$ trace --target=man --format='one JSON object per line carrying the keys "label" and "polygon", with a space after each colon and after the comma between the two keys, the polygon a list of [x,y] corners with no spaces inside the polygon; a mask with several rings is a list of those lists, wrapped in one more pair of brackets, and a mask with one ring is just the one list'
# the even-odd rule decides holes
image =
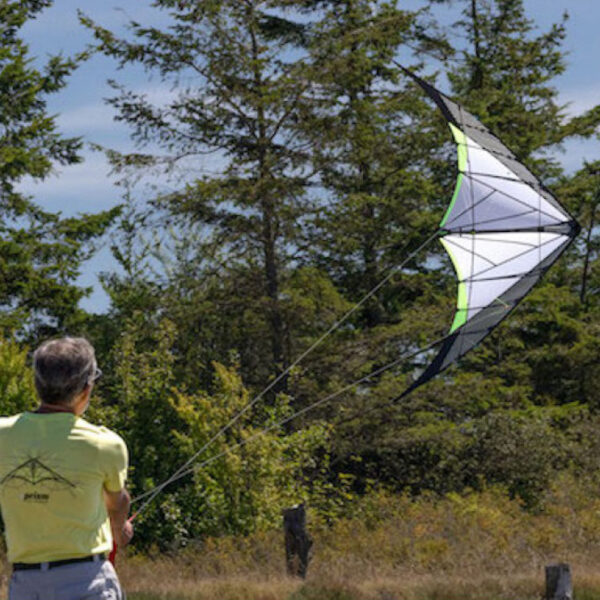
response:
{"label": "man", "polygon": [[94,383],[101,373],[97,367],[94,349],[86,339],[68,337],[43,343],[34,354],[35,385],[41,403],[37,410],[0,419],[0,507],[5,525],[8,559],[12,564],[13,573],[10,581],[9,600],[121,600],[123,596],[115,571],[106,557],[114,542],[123,547],[132,539],[133,529],[127,521],[130,499],[125,487],[127,467],[127,448],[122,439],[107,428],[93,425],[81,418],[89,403]]}

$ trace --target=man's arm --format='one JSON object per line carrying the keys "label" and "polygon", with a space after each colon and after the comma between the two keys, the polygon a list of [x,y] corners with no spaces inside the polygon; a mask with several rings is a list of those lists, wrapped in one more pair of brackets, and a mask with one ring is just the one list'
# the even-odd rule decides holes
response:
{"label": "man's arm", "polygon": [[124,488],[117,492],[111,492],[104,489],[104,498],[111,526],[113,537],[118,547],[125,547],[131,540],[133,536],[133,525],[127,520],[129,515],[130,501],[129,493]]}

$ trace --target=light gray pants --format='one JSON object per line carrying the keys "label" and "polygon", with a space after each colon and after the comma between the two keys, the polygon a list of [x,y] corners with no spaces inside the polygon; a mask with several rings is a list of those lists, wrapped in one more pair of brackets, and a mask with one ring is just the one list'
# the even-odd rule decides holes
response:
{"label": "light gray pants", "polygon": [[124,600],[124,595],[121,590],[118,578],[112,565],[107,559],[97,561],[76,563],[48,569],[14,571],[9,584],[9,600]]}

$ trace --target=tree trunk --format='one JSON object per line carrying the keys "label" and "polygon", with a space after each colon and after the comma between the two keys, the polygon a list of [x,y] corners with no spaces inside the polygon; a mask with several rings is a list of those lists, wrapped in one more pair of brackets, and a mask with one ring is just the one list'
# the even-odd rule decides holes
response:
{"label": "tree trunk", "polygon": [[471,89],[474,90],[480,89],[483,85],[483,73],[481,63],[482,59],[481,54],[481,41],[478,15],[477,8],[477,0],[471,0],[471,16],[473,28],[473,34],[474,54],[476,58],[471,77]]}
{"label": "tree trunk", "polygon": [[600,202],[600,188],[595,196],[591,209],[590,222],[586,237],[586,250],[582,275],[582,279],[580,295],[580,300],[582,304],[586,304],[587,285],[589,276],[591,249],[591,241],[595,224],[597,207]]}
{"label": "tree trunk", "polygon": [[[263,77],[259,67],[260,52],[255,30],[251,27],[252,45],[252,50],[254,62],[254,87],[258,98],[257,109],[257,155],[259,180],[257,184],[260,199],[262,227],[261,239],[263,248],[265,287],[266,294],[269,299],[268,316],[274,372],[278,375],[285,371],[284,342],[284,329],[279,300],[279,267],[276,247],[277,235],[277,220],[275,207],[269,183],[271,177],[268,147],[270,143],[267,133],[267,128],[262,99]],[[274,393],[287,390],[287,378],[283,378],[273,389]],[[252,23],[256,26],[256,17],[251,7],[248,15]]]}

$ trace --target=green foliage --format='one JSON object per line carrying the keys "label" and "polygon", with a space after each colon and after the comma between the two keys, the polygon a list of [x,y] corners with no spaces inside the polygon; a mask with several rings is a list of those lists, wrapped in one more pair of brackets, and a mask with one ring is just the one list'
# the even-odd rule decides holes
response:
{"label": "green foliage", "polygon": [[[88,416],[118,430],[129,442],[133,495],[149,491],[188,463],[183,476],[168,486],[139,518],[136,539],[139,549],[200,546],[207,564],[220,565],[240,546],[239,533],[265,551],[282,508],[303,500],[310,506],[312,523],[329,545],[332,557],[347,556],[352,567],[378,557],[391,568],[407,563],[421,574],[466,558],[482,570],[491,559],[517,562],[522,556],[510,540],[517,539],[529,554],[559,547],[557,522],[568,524],[581,539],[594,540],[600,530],[595,499],[600,432],[599,163],[589,163],[574,174],[563,174],[556,152],[564,140],[598,134],[600,107],[569,119],[552,83],[564,70],[565,21],[537,34],[520,0],[463,0],[464,16],[448,34],[460,36],[463,49],[447,72],[453,93],[539,175],[582,224],[582,235],[546,279],[493,335],[452,369],[399,404],[391,404],[432,355],[419,356],[376,378],[364,376],[443,335],[451,321],[456,278],[437,247],[404,261],[437,227],[454,186],[454,149],[442,119],[393,61],[408,50],[449,56],[452,47],[426,10],[408,10],[398,1],[334,0],[157,0],[152,6],[170,17],[163,27],[147,27],[133,21],[122,38],[82,15],[81,20],[95,38],[95,48],[125,67],[139,65],[177,90],[172,99],[160,106],[114,82],[113,106],[139,146],[157,145],[157,154],[107,152],[126,189],[126,209],[66,219],[42,210],[18,189],[25,176],[42,181],[55,168],[80,162],[81,140],[61,137],[46,105],[48,96],[62,89],[81,58],[52,57],[37,69],[19,33],[51,0],[0,1],[0,213],[0,330],[8,332],[0,343],[0,413],[8,414],[32,408],[35,399],[26,346],[17,341],[82,329],[94,340],[105,375]],[[112,304],[107,315],[86,316],[76,306],[86,292],[73,284],[98,237],[118,219],[120,237],[112,249],[123,271],[102,276]],[[130,186],[149,171],[165,173],[180,183],[172,193],[149,196],[138,210]],[[319,584],[298,589],[293,599],[355,597],[355,588]],[[389,274],[389,280],[329,337],[322,335]],[[248,404],[298,357],[313,350],[256,403]],[[186,172],[209,155],[220,171]],[[292,420],[292,414],[334,394],[335,400]]]}
{"label": "green foliage", "polygon": [[[353,418],[346,418],[337,436],[335,461],[343,471],[356,474],[358,486],[374,479],[417,492],[428,488],[441,492],[487,481],[500,482],[533,507],[538,503],[553,471],[565,467],[570,447],[569,434],[574,424],[567,419],[556,424],[551,406],[560,405],[577,422],[581,403],[596,407],[597,353],[594,301],[589,287],[594,285],[596,176],[594,164],[571,176],[563,175],[554,154],[557,144],[571,136],[591,136],[598,130],[597,109],[591,110],[581,119],[566,119],[551,82],[564,68],[561,46],[565,25],[560,23],[541,35],[536,34],[520,0],[476,0],[464,3],[464,18],[452,28],[456,35],[466,36],[468,44],[459,63],[450,69],[449,78],[455,95],[537,173],[554,184],[559,198],[581,218],[588,233],[513,315],[478,348],[442,377],[410,396],[401,406],[391,407],[381,400],[402,392],[403,380],[395,386],[387,379],[372,389],[370,400],[357,402]],[[407,313],[432,337],[432,322],[451,322],[440,314],[432,319],[432,304],[443,301],[443,288],[455,285],[443,276],[438,278],[438,291],[425,288],[427,309],[421,313]],[[424,271],[431,275],[436,271],[426,267]]]}
{"label": "green foliage", "polygon": [[559,174],[561,170],[556,160],[548,155],[548,150],[571,136],[592,136],[597,131],[600,120],[600,108],[596,107],[579,117],[567,119],[563,106],[557,104],[558,91],[551,85],[551,81],[565,71],[563,44],[566,33],[566,14],[560,23],[555,24],[547,31],[536,35],[534,22],[527,18],[522,0],[465,0],[464,19],[457,24],[459,32],[466,34],[469,46],[463,54],[463,62],[449,72],[449,77],[454,91],[467,107],[495,132],[519,158],[532,166],[537,174],[547,178]]}
{"label": "green foliage", "polygon": [[[191,159],[214,155],[223,169],[186,178],[174,192],[153,197],[137,211],[128,190],[115,253],[125,275],[107,274],[103,280],[113,302],[109,314],[89,322],[111,376],[100,387],[103,401],[99,416],[125,433],[132,450],[135,492],[150,489],[184,464],[297,357],[316,344],[313,351],[199,456],[200,468],[171,486],[141,521],[140,544],[182,544],[207,535],[250,533],[276,522],[281,505],[307,499],[319,523],[336,523],[357,497],[379,488],[445,495],[497,485],[532,511],[542,510],[554,475],[569,470],[589,477],[598,440],[594,432],[599,386],[597,274],[598,164],[589,164],[573,175],[564,175],[555,154],[564,140],[597,134],[600,117],[598,107],[569,119],[552,83],[564,69],[564,20],[539,34],[526,16],[522,0],[470,0],[449,35],[460,36],[462,50],[447,72],[453,93],[546,182],[583,225],[583,236],[511,317],[462,362],[399,404],[390,404],[433,355],[428,353],[337,394],[346,385],[444,335],[452,319],[455,274],[437,246],[405,262],[406,257],[434,232],[452,193],[456,152],[443,121],[393,60],[408,48],[446,56],[452,49],[426,9],[411,12],[396,2],[307,0],[186,2],[158,0],[154,7],[170,14],[169,24],[151,28],[132,21],[128,36],[120,37],[84,16],[80,17],[95,37],[96,50],[114,58],[120,66],[140,65],[177,89],[176,97],[159,107],[117,83],[112,104],[138,144],[157,143],[162,154],[108,154],[126,186],[152,169],[178,177]],[[445,556],[447,541],[423,536],[414,555],[426,565]],[[320,336],[389,274],[389,281],[324,341]],[[273,424],[333,393],[336,400],[280,427]]]}
{"label": "green foliage", "polygon": [[[132,128],[132,137],[141,144],[156,142],[168,156],[109,153],[117,172],[138,176],[153,167],[170,173],[190,159],[214,154],[222,165],[217,174],[209,172],[169,194],[152,199],[150,211],[162,210],[187,240],[187,257],[193,256],[195,281],[192,289],[179,289],[181,295],[198,296],[216,312],[229,312],[230,291],[223,293],[217,281],[214,295],[198,289],[198,280],[218,278],[233,282],[249,301],[243,311],[233,310],[232,318],[219,321],[229,343],[235,343],[239,329],[247,329],[247,318],[256,329],[254,355],[265,367],[264,377],[290,363],[280,297],[289,264],[294,258],[302,225],[312,208],[304,193],[311,177],[304,143],[290,127],[298,120],[305,92],[298,61],[288,61],[282,51],[302,26],[289,19],[268,13],[277,3],[254,0],[247,2],[222,1],[199,5],[159,0],[153,4],[159,10],[168,10],[173,23],[170,28],[146,28],[136,23],[129,24],[132,40],[119,37],[82,15],[81,20],[94,34],[98,50],[114,58],[120,65],[139,64],[171,84],[186,76],[190,85],[178,88],[178,97],[163,107],[150,104],[146,98],[115,84],[118,95],[111,100],[121,120]],[[186,258],[179,257],[170,281],[174,282],[185,275]],[[203,368],[208,371],[211,357],[205,357]],[[248,353],[242,352],[244,369]]]}
{"label": "green foliage", "polygon": [[6,416],[32,409],[37,404],[32,372],[28,364],[28,349],[21,346],[13,339],[8,338],[0,341],[0,415]]}
{"label": "green foliage", "polygon": [[[188,522],[191,535],[245,532],[261,529],[279,522],[282,508],[300,501],[307,501],[319,486],[317,457],[326,439],[327,428],[318,425],[293,433],[288,434],[277,424],[291,411],[283,398],[276,409],[267,411],[266,421],[253,424],[255,417],[244,415],[217,441],[203,454],[194,477],[194,489],[189,501],[193,503],[195,518]],[[187,449],[186,454],[194,454],[248,405],[250,399],[237,373],[216,363],[214,392],[210,396],[203,394],[194,396],[176,395],[173,400],[177,413],[187,426],[186,434],[176,433],[177,444]],[[313,475],[310,483],[304,474],[309,470]],[[262,434],[262,428],[268,428],[267,433]]]}
{"label": "green foliage", "polygon": [[[326,486],[322,473],[326,466],[316,460],[327,439],[328,428],[319,423],[294,433],[288,433],[277,424],[290,414],[289,400],[282,396],[276,407],[265,411],[262,419],[247,410],[227,429],[232,418],[248,405],[250,398],[235,367],[214,364],[214,379],[211,392],[189,392],[175,378],[173,345],[177,332],[173,324],[165,320],[152,324],[141,314],[130,323],[114,352],[113,362],[118,368],[101,391],[103,397],[118,398],[117,405],[105,400],[96,416],[119,431],[127,441],[132,463],[131,484],[134,495],[140,494],[165,480],[196,455],[194,468],[167,488],[138,520],[137,546],[143,547],[153,543],[163,547],[176,547],[207,535],[252,531],[270,526],[279,521],[282,508],[300,501],[319,496],[320,486]],[[203,452],[197,453],[222,430],[223,434]]]}
{"label": "green foliage", "polygon": [[62,137],[57,130],[56,117],[47,113],[47,97],[65,87],[68,77],[77,66],[77,60],[52,55],[41,69],[35,67],[27,45],[20,36],[20,31],[25,23],[51,4],[49,0],[29,0],[25,1],[1,0],[0,5],[2,32],[0,44],[0,118],[2,129],[0,136],[0,295],[0,331],[16,331],[33,339],[80,324],[83,316],[78,309],[78,302],[88,292],[73,284],[80,272],[80,265],[89,255],[91,241],[104,232],[115,216],[115,211],[66,219],[42,210],[28,197],[19,191],[19,184],[26,176],[41,181],[50,175],[56,165],[68,165],[80,162],[81,139]]}
{"label": "green foliage", "polygon": [[[109,357],[125,383],[123,365],[137,365],[137,351],[152,362],[140,382],[133,376],[129,428],[140,412],[139,429],[131,429],[131,437],[150,438],[147,455],[136,464],[136,487],[146,489],[208,441],[251,398],[238,378],[258,392],[285,363],[297,356],[368,290],[434,227],[442,212],[453,175],[444,126],[391,61],[404,42],[425,44],[437,51],[449,50],[442,35],[423,37],[423,15],[399,9],[396,3],[305,2],[302,20],[291,12],[279,17],[267,11],[276,5],[256,1],[244,5],[220,1],[202,7],[158,1],[157,8],[171,10],[174,27],[158,29],[131,23],[132,39],[121,39],[83,16],[102,50],[124,66],[137,62],[169,81],[193,72],[196,81],[165,107],[156,107],[122,88],[112,102],[139,142],[158,141],[171,155],[168,168],[186,156],[223,149],[231,159],[221,175],[203,177],[152,204],[175,226],[160,240],[171,245],[168,260],[145,245],[138,258],[132,241],[139,230],[156,224],[149,213],[131,214],[123,222],[124,244],[115,250],[128,275],[105,279],[113,300],[113,314],[104,322],[108,345],[120,327],[136,322],[133,349]],[[553,471],[564,467],[571,458],[580,402],[594,394],[595,334],[574,292],[574,276],[567,268],[533,294],[526,307],[457,369],[396,408],[386,402],[404,388],[411,365],[338,399],[339,405],[321,409],[318,416],[336,424],[330,447],[334,467],[327,487],[312,489],[311,502],[335,495],[323,513],[327,519],[339,514],[339,504],[379,482],[416,493],[429,488],[440,493],[495,481],[536,507]],[[520,1],[474,2],[457,28],[470,40],[463,65],[449,74],[456,94],[539,173],[558,175],[557,164],[539,155],[570,135],[593,133],[595,113],[566,123],[550,82],[562,69],[563,24],[535,38]],[[288,394],[270,398],[207,452],[209,459],[264,425],[335,390],[438,333],[450,319],[452,277],[426,253],[392,278],[388,290],[379,292],[350,323],[321,346],[284,381]],[[254,473],[263,472],[265,481],[284,480],[260,452],[275,456],[287,452],[280,437],[266,435],[247,470],[237,452],[197,475],[195,485],[164,501],[165,521],[179,524],[165,537],[192,536],[192,531],[250,531],[252,522],[275,518],[256,507],[277,493],[266,484],[254,489]],[[159,165],[157,156],[110,154],[125,175]],[[570,206],[583,188],[593,190],[592,178],[561,179]],[[306,169],[310,163],[318,174],[319,194],[308,197]],[[165,272],[152,278],[148,265],[157,257]],[[558,421],[551,405],[563,404],[566,416]],[[306,475],[311,470],[296,457],[295,468]],[[286,431],[292,440],[302,431],[297,424]],[[172,330],[156,342],[156,327]],[[168,450],[159,449],[156,439],[168,440]],[[295,45],[298,57],[280,51]],[[285,140],[303,141],[303,150]]]}
{"label": "green foliage", "polygon": [[[441,124],[419,90],[408,84],[403,72],[393,63],[394,56],[407,43],[421,44],[420,35],[425,12],[400,9],[397,2],[374,3],[359,1],[321,3],[326,10],[314,27],[308,48],[312,64],[308,73],[319,91],[311,112],[304,116],[305,135],[314,143],[313,161],[319,170],[323,191],[311,230],[312,260],[330,275],[347,296],[357,301],[378,284],[386,271],[404,260],[408,252],[434,231],[441,214],[438,199],[443,197],[444,185],[449,183],[440,167],[440,147],[445,139]],[[361,310],[362,326],[369,328],[397,319],[397,312],[421,293],[424,280],[405,276],[393,293],[380,292]],[[444,47],[445,41],[437,31],[437,47]],[[418,265],[428,257],[425,253],[409,266]]]}
{"label": "green foliage", "polygon": [[571,177],[564,178],[557,186],[557,192],[564,198],[567,204],[577,218],[582,228],[582,232],[576,244],[576,258],[573,265],[574,269],[575,285],[579,285],[579,297],[587,312],[594,313],[597,306],[596,300],[598,287],[597,272],[594,268],[598,260],[598,252],[600,240],[597,233],[598,207],[600,200],[600,162],[596,161],[592,163],[587,163]]}

